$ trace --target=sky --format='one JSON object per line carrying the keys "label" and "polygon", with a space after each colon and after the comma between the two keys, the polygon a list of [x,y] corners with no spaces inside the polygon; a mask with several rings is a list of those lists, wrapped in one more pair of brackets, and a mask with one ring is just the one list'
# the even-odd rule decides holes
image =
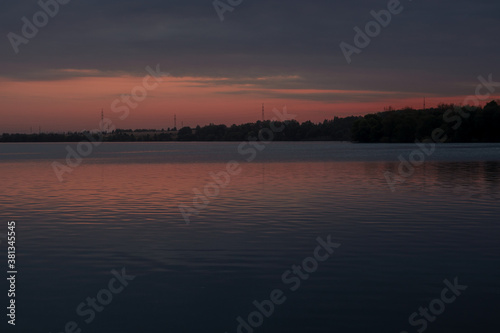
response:
{"label": "sky", "polygon": [[[466,96],[475,94],[479,76],[487,77],[491,74],[495,82],[500,82],[499,54],[500,4],[497,0],[452,1],[402,0],[396,8],[394,1],[270,0],[219,0],[219,13],[211,0],[61,0],[56,11],[52,0],[4,0],[0,6],[0,114],[0,132],[61,131],[77,131],[98,128],[101,112],[119,128],[172,128],[175,114],[179,125],[193,126],[211,123],[237,124],[261,119],[262,102],[266,108],[266,119],[272,117],[272,109],[286,107],[299,121],[331,119],[335,116],[359,115],[383,110],[387,106],[421,108],[425,96],[428,108],[441,103],[462,103]],[[348,62],[340,46],[342,42],[355,48],[355,26],[365,33],[366,24],[374,20],[371,11],[379,12],[389,7],[394,11],[378,30],[372,30],[369,45],[359,45]],[[144,90],[143,80],[148,75],[147,66],[154,69],[159,66],[162,76],[148,78],[149,89]],[[123,99],[134,100],[141,100],[128,105],[129,111],[126,117],[116,109],[124,105]],[[40,25],[36,34],[25,26],[35,21]],[[50,15],[36,14],[42,10],[40,3],[46,3]],[[492,95],[492,99],[500,97],[500,85]],[[142,91],[148,95],[143,98],[137,94]]]}

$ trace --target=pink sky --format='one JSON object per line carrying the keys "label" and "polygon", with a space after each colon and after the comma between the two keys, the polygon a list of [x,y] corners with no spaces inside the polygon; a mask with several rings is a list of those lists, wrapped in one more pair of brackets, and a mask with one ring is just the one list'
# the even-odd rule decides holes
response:
{"label": "pink sky", "polygon": [[[221,79],[186,77],[179,78],[165,77],[156,89],[150,90],[145,100],[141,101],[135,109],[131,109],[128,117],[122,121],[111,109],[112,102],[124,94],[130,94],[132,89],[137,86],[142,86],[143,77],[135,77],[127,75],[117,76],[90,76],[50,81],[17,81],[0,79],[1,95],[0,113],[3,121],[0,127],[0,132],[21,132],[38,131],[39,126],[45,131],[71,131],[90,130],[97,128],[100,118],[101,109],[104,109],[105,116],[112,119],[117,128],[162,128],[173,127],[173,115],[177,115],[177,125],[193,126],[211,123],[238,124],[246,122],[253,122],[261,118],[261,104],[265,102],[267,115],[271,118],[273,108],[281,109],[285,104],[290,113],[296,114],[299,121],[311,120],[317,122],[337,116],[359,115],[379,111],[390,105],[396,108],[408,106],[421,109],[423,101],[421,96],[408,93],[373,91],[293,89],[275,89],[263,88],[259,83],[279,81],[287,81],[286,77],[259,78],[253,83],[234,83],[227,79]],[[433,107],[442,102],[461,104],[466,96],[427,96],[427,107]],[[93,75],[91,71],[83,73]],[[154,84],[155,80],[150,80],[150,84]]]}

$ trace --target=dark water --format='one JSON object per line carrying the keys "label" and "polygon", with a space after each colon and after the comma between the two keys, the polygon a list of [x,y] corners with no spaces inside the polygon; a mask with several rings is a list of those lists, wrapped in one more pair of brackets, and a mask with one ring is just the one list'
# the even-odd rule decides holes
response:
{"label": "dark water", "polygon": [[[427,321],[426,332],[498,332],[497,316],[500,309],[500,145],[441,145],[391,191],[383,174],[388,171],[398,176],[399,156],[409,157],[416,145],[361,145],[330,143],[273,143],[258,152],[253,162],[244,161],[250,154],[238,154],[238,143],[153,143],[117,144],[99,146],[59,182],[50,164],[54,161],[64,162],[66,144],[5,144],[0,146],[1,233],[6,234],[8,220],[17,221],[17,307],[16,328],[18,332],[64,332],[66,323],[74,321],[82,332],[237,332],[237,317],[247,318],[256,308],[253,302],[267,300],[274,289],[282,290],[281,304],[255,328],[243,328],[239,332],[417,332],[424,324],[409,325],[409,317],[436,299],[441,299],[445,279],[468,287],[442,310],[436,301],[439,314]],[[178,205],[193,207],[194,189],[201,190],[213,181],[210,174],[225,171],[230,160],[238,161],[240,173],[230,177],[228,184],[186,223]],[[313,267],[307,277],[284,281],[282,275],[315,254],[318,236],[325,240],[330,235],[332,242],[340,244],[329,258]],[[107,293],[113,270],[136,276],[119,293]],[[102,300],[112,294],[109,304],[95,310],[95,318],[77,314],[77,308],[88,311],[87,298],[95,298],[99,292]],[[7,284],[2,284],[2,308],[7,307]],[[2,251],[6,261],[6,240],[0,238]]]}

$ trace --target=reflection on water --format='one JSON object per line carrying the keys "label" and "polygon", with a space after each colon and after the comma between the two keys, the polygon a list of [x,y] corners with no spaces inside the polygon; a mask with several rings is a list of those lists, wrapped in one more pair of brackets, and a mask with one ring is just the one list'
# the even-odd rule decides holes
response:
{"label": "reflection on water", "polygon": [[[36,158],[10,154],[16,150],[9,145],[0,146],[1,218],[18,220],[20,274],[18,302],[24,317],[19,319],[20,328],[26,331],[59,332],[67,321],[84,322],[75,312],[77,305],[106,286],[112,269],[124,267],[137,277],[90,325],[82,324],[83,332],[136,332],[164,330],[170,332],[236,332],[236,317],[254,311],[252,301],[265,299],[273,288],[281,287],[281,273],[311,254],[317,237],[329,235],[342,246],[296,293],[288,293],[289,299],[255,332],[385,332],[416,331],[408,323],[408,316],[440,294],[443,280],[457,277],[470,288],[429,327],[428,332],[460,332],[483,331],[494,324],[494,312],[500,308],[498,282],[500,275],[499,215],[500,159],[497,146],[479,146],[473,151],[468,144],[436,155],[434,159],[417,168],[414,175],[391,192],[384,177],[384,171],[398,169],[397,156],[413,147],[397,145],[343,145],[334,143],[278,144],[269,146],[254,163],[244,163],[233,144],[214,144],[197,145],[111,144],[88,159],[60,184],[49,165],[64,145],[50,145],[47,154],[40,151]],[[193,188],[202,189],[211,179],[209,173],[223,171],[230,159],[241,161],[242,174],[231,177],[230,184],[187,226],[177,206],[193,204]],[[48,146],[26,145],[20,150],[30,154]],[[486,158],[471,160],[468,150]]]}

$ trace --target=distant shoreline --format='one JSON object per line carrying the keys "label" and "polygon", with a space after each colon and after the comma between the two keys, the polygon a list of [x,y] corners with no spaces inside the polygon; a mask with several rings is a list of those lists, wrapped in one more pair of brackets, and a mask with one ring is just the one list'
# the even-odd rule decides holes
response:
{"label": "distant shoreline", "polygon": [[108,142],[226,142],[263,141],[259,137],[262,130],[273,128],[284,128],[274,133],[271,141],[301,142],[316,141],[325,141],[363,143],[410,143],[421,142],[452,143],[500,143],[500,107],[496,101],[491,101],[484,108],[441,104],[436,108],[417,110],[407,108],[400,110],[392,110],[360,116],[338,117],[318,123],[307,121],[300,123],[295,120],[281,121],[260,121],[232,126],[210,124],[205,126],[188,127],[157,130],[153,129],[116,129],[112,131],[94,132],[36,133],[32,134],[6,133],[0,135],[0,143],[73,142],[91,141]]}

